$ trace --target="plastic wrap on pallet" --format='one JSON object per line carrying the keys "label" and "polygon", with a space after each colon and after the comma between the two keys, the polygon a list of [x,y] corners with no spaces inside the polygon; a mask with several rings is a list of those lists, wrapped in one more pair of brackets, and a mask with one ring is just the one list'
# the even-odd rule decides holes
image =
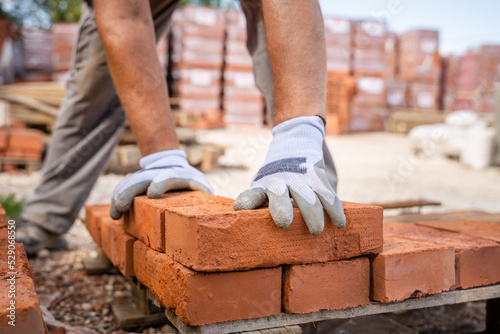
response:
{"label": "plastic wrap on pallet", "polygon": [[31,72],[33,71],[45,73],[52,73],[52,56],[54,49],[54,39],[52,31],[44,29],[23,29],[23,64],[25,72]]}

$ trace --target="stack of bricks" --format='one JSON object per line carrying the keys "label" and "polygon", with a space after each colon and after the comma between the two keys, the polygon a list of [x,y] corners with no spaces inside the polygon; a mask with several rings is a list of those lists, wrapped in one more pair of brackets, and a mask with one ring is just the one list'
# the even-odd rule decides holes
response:
{"label": "stack of bricks", "polygon": [[399,36],[399,70],[400,78],[408,83],[408,94],[407,107],[419,110],[437,110],[440,106],[440,85],[441,63],[438,46],[439,46],[439,35],[438,31],[432,30],[411,30]]}
{"label": "stack of bricks", "polygon": [[351,103],[350,124],[350,132],[371,131],[379,131],[383,130],[385,121],[388,117],[386,98],[385,78],[387,70],[387,61],[385,49],[387,34],[387,28],[385,24],[377,21],[369,20],[364,20],[355,22],[354,28],[353,49],[353,71],[356,82],[355,94]]}
{"label": "stack of bricks", "polygon": [[39,28],[23,29],[23,68],[24,76],[22,77],[22,81],[50,81],[52,72],[52,58],[54,47],[53,35],[51,30],[48,30]]}
{"label": "stack of bricks", "polygon": [[352,33],[353,35],[352,21],[344,18],[324,17],[327,65],[327,87],[326,110],[327,124],[326,133],[335,135],[345,133],[349,131],[349,115],[350,103],[352,96],[354,82],[351,75],[352,69]]}
{"label": "stack of bricks", "polygon": [[141,196],[135,198],[133,205],[122,221],[112,221],[108,215],[109,205],[87,206],[86,226],[96,243],[101,246],[112,262],[126,275],[133,275],[152,292],[161,303],[187,324],[197,326],[220,322],[265,317],[285,312],[299,314],[367,305],[369,301],[370,265],[367,255],[382,251],[382,208],[346,202],[343,203],[348,225],[343,229],[338,229],[326,218],[325,231],[319,236],[311,236],[298,210],[294,208],[294,219],[289,228],[282,230],[276,227],[267,208],[250,211],[233,211],[233,200],[197,192],[172,192],[156,200]]}
{"label": "stack of bricks", "polygon": [[0,206],[0,251],[2,255],[2,260],[0,263],[0,332],[6,334],[24,333],[43,334],[47,334],[48,332],[41,314],[39,301],[37,296],[29,263],[23,245],[15,242],[14,235],[14,226],[11,221],[7,222],[5,210]]}
{"label": "stack of bricks", "polygon": [[338,229],[325,217],[325,231],[319,236],[310,235],[298,209],[294,209],[294,220],[287,229],[281,230],[274,225],[267,208],[250,211],[233,211],[233,200],[197,192],[174,192],[163,195],[160,199],[149,199],[144,196],[136,197],[130,210],[121,221],[113,221],[108,217],[109,205],[87,206],[86,226],[92,237],[124,275],[134,275],[168,309],[188,325],[199,326],[221,322],[266,317],[282,313],[303,314],[327,310],[345,309],[369,304],[371,300],[382,302],[392,302],[439,293],[455,289],[463,289],[500,283],[500,268],[496,265],[500,260],[500,225],[468,221],[382,224],[382,207],[343,202],[347,223],[345,229]]}
{"label": "stack of bricks", "polygon": [[[25,161],[28,160],[40,160],[44,146],[43,139],[43,133],[39,130],[23,128],[0,128],[0,160],[2,160],[2,171],[10,171],[16,169],[15,160]],[[10,163],[8,158],[13,159]]]}
{"label": "stack of bricks", "polygon": [[462,56],[455,56],[451,55],[442,59],[443,85],[443,95],[442,97],[443,109],[448,111],[464,109],[468,107],[462,107],[458,104],[456,100],[456,96],[458,92],[458,83],[461,71],[461,62],[463,58]]}
{"label": "stack of bricks", "polygon": [[484,113],[493,113],[495,105],[494,90],[494,82],[498,81],[500,77],[500,45],[484,45],[468,51],[466,55],[461,59],[458,80],[458,87],[453,100],[458,109],[472,109]]}
{"label": "stack of bricks", "polygon": [[53,70],[52,77],[53,81],[65,81],[68,71],[71,70],[73,63],[73,55],[78,33],[78,23],[55,22],[52,27],[53,39],[52,70]]}
{"label": "stack of bricks", "polygon": [[247,37],[245,16],[242,11],[236,10],[229,10],[225,12],[226,24],[226,35],[223,76],[223,99],[222,101],[224,122],[228,125],[242,125],[261,126],[264,122],[264,102],[261,91],[256,86],[253,71],[253,62],[246,45]]}
{"label": "stack of bricks", "polygon": [[178,98],[180,110],[187,112],[201,115],[212,110],[220,110],[221,84],[221,77],[223,61],[224,43],[224,17],[221,11],[213,8],[197,6],[186,6],[174,12],[171,29],[171,42],[172,46],[171,59],[172,67],[171,71],[172,79],[171,87],[173,95]]}

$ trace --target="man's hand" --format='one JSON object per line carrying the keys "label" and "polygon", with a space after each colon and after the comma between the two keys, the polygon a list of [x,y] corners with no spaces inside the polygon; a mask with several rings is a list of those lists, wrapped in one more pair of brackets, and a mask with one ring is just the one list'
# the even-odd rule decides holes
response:
{"label": "man's hand", "polygon": [[293,219],[293,210],[290,195],[298,206],[311,234],[318,235],[322,233],[324,226],[323,207],[337,228],[345,227],[346,221],[341,202],[327,180],[323,159],[322,146],[324,135],[324,125],[320,117],[314,116],[307,116],[292,119],[275,126],[272,131],[274,138],[270,146],[264,165],[253,179],[251,188],[239,195],[234,204],[234,210],[249,210],[259,208],[269,200],[269,209],[272,217],[278,227],[285,228],[289,226]]}
{"label": "man's hand", "polygon": [[113,194],[110,214],[113,219],[120,219],[123,213],[127,211],[132,203],[135,196],[142,194],[146,192],[149,198],[156,198],[171,190],[184,189],[199,190],[208,193],[213,193],[212,189],[202,173],[196,169],[189,165],[184,152],[180,150],[168,150],[151,154],[142,158],[140,162],[141,170],[122,180],[115,189]]}

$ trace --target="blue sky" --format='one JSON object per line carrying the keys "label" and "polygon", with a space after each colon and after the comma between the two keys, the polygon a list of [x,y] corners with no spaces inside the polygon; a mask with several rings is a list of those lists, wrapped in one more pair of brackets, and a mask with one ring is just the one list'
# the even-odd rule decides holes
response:
{"label": "blue sky", "polygon": [[415,28],[432,28],[440,30],[440,51],[445,55],[450,53],[457,54],[462,54],[469,48],[488,43],[500,44],[500,1],[489,0],[469,1],[463,0],[346,0],[319,0],[324,14],[327,15],[354,18],[374,18],[385,19],[388,24],[390,30],[399,33]]}

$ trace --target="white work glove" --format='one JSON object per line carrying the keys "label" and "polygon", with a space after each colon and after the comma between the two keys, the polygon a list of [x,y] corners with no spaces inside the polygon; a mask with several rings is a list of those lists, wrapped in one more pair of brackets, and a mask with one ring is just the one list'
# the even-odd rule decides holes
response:
{"label": "white work glove", "polygon": [[120,219],[123,213],[127,211],[132,203],[135,196],[146,193],[149,198],[157,198],[169,190],[184,189],[198,190],[208,193],[213,193],[211,188],[203,173],[188,164],[185,152],[178,150],[166,150],[145,156],[140,161],[141,170],[122,180],[116,187],[113,193],[111,209],[110,214],[113,219]]}
{"label": "white work glove", "polygon": [[327,180],[323,158],[322,145],[325,133],[323,121],[319,116],[305,116],[295,118],[284,122],[274,127],[272,131],[273,137],[265,162],[252,181],[251,188],[240,194],[234,203],[234,210],[251,210],[263,206],[268,200],[270,213],[277,226],[284,229],[289,226],[293,219],[293,209],[290,197],[291,196],[300,209],[303,218],[311,234],[316,235],[321,234],[324,228],[324,220],[323,207],[336,227],[341,228],[345,226],[346,220],[341,202]]}

